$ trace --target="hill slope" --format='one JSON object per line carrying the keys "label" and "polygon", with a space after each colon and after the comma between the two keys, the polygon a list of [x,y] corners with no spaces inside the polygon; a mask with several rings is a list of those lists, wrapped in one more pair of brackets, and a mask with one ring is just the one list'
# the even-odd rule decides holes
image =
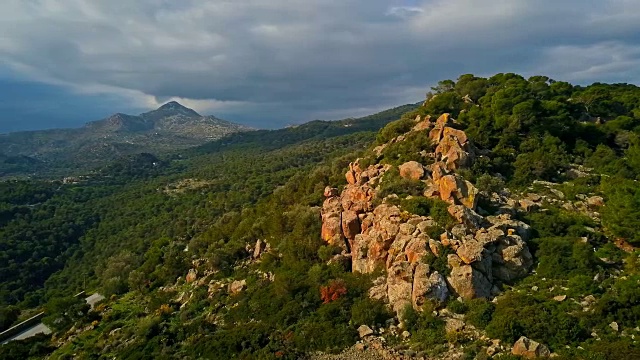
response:
{"label": "hill slope", "polygon": [[[72,232],[75,217],[85,222],[81,236],[66,255],[65,268],[48,278],[44,290],[21,294],[19,288],[4,292],[6,301],[23,294],[23,306],[43,298],[56,338],[13,344],[1,350],[22,354],[48,353],[47,345],[57,347],[51,358],[80,357],[219,359],[239,358],[302,359],[317,351],[334,352],[353,346],[342,358],[356,358],[364,348],[380,358],[484,359],[558,355],[558,359],[639,359],[640,273],[637,231],[640,205],[640,91],[636,86],[596,84],[585,88],[541,77],[526,79],[515,74],[499,74],[487,79],[467,75],[439,84],[425,102],[374,134],[363,122],[314,122],[294,129],[238,134],[195,148],[158,165],[153,157],[142,156],[131,161],[146,164],[137,175],[127,166],[115,167],[125,174],[62,188],[75,198],[61,211],[56,202],[30,207],[51,197],[50,189],[32,184],[9,187],[3,202],[24,204],[7,208],[5,219],[15,224],[5,247],[16,250],[8,257],[52,261],[30,247],[16,246],[26,229],[47,234],[59,220],[65,234]],[[88,287],[98,290],[108,298],[92,312],[67,296],[83,288],[84,277]],[[318,353],[316,359],[332,358]]]}

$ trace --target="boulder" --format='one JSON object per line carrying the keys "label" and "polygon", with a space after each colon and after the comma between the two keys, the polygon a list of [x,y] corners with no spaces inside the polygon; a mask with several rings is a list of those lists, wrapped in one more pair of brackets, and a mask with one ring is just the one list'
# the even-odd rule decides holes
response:
{"label": "boulder", "polygon": [[466,299],[481,298],[487,298],[491,296],[491,291],[493,284],[488,280],[486,276],[479,271],[475,269],[470,265],[464,265],[460,266],[452,267],[449,277],[447,278],[450,285],[458,295]]}
{"label": "boulder", "polygon": [[409,161],[399,166],[400,176],[407,179],[420,180],[424,176],[425,172],[423,165],[415,161]]}
{"label": "boulder", "polygon": [[338,190],[337,188],[333,188],[329,186],[327,186],[324,190],[324,196],[327,198],[333,197],[337,197],[339,194]]}
{"label": "boulder", "polygon": [[186,283],[190,283],[196,280],[197,278],[197,270],[195,269],[190,269],[188,272],[188,273],[185,278]]}
{"label": "boulder", "polygon": [[604,199],[600,196],[593,196],[586,199],[587,205],[590,207],[595,208],[599,207],[604,206]]}
{"label": "boulder", "polygon": [[428,248],[428,238],[423,235],[419,235],[412,238],[407,244],[404,250],[406,255],[407,260],[412,264],[414,264],[422,261],[424,257],[430,253],[430,251]]}
{"label": "boulder", "polygon": [[477,196],[479,191],[469,182],[456,175],[446,175],[439,180],[439,193],[442,200],[454,205],[460,204],[465,206],[470,209],[475,209],[477,204]]}
{"label": "boulder", "polygon": [[321,236],[324,241],[331,245],[343,247],[345,244],[341,227],[341,219],[339,215],[336,216],[326,217],[323,220],[321,231]]}
{"label": "boulder", "polygon": [[550,357],[551,353],[547,346],[544,345],[523,336],[521,336],[516,342],[513,346],[512,350],[512,354],[520,356],[531,359],[543,357]]}
{"label": "boulder", "polygon": [[394,311],[398,314],[402,314],[406,306],[411,305],[413,282],[413,274],[411,264],[407,260],[393,263],[392,267],[388,269],[387,282],[389,303]]}
{"label": "boulder", "polygon": [[362,171],[362,170],[359,165],[359,160],[361,159],[357,159],[356,161],[349,164],[349,169],[345,175],[346,179],[349,184],[354,185],[358,183],[360,179],[360,175]]}
{"label": "boulder", "polygon": [[358,329],[358,333],[361,339],[366,337],[374,334],[374,332],[369,326],[365,325],[361,325]]}
{"label": "boulder", "polygon": [[350,210],[342,212],[342,228],[344,237],[352,241],[354,240],[356,235],[360,233],[361,229],[360,222],[358,216],[355,211]]}
{"label": "boulder", "polygon": [[520,207],[525,211],[528,212],[536,210],[539,208],[539,204],[529,199],[521,199],[519,202]]}
{"label": "boulder", "polygon": [[246,285],[246,280],[244,279],[242,280],[236,280],[230,283],[228,287],[228,291],[231,295],[235,295],[239,293],[245,289]]}
{"label": "boulder", "polygon": [[495,251],[498,256],[499,261],[494,264],[493,275],[497,278],[503,281],[510,282],[527,274],[533,263],[533,258],[526,244],[519,235],[509,235],[500,238]]}
{"label": "boulder", "polygon": [[474,231],[483,227],[484,219],[474,211],[462,205],[450,205],[447,209],[450,215],[456,219],[459,223],[465,225],[469,230]]}
{"label": "boulder", "polygon": [[478,261],[481,261],[483,257],[482,255],[484,250],[484,244],[474,239],[470,239],[464,241],[461,246],[459,246],[456,252],[460,259],[466,264],[471,264]]}
{"label": "boulder", "polygon": [[253,259],[259,259],[262,253],[266,248],[266,242],[261,241],[263,240],[258,239],[254,248],[253,255],[252,254]]}
{"label": "boulder", "polygon": [[449,295],[449,291],[444,277],[436,271],[430,274],[429,273],[429,265],[421,263],[416,266],[414,276],[413,287],[411,299],[414,309],[418,310],[422,310],[423,305],[429,300],[437,301],[441,303],[445,302]]}
{"label": "boulder", "polygon": [[371,210],[371,201],[375,195],[375,191],[367,185],[360,186],[356,185],[348,185],[343,192],[341,197],[341,201],[342,207],[344,211],[350,210],[354,211],[359,214]]}

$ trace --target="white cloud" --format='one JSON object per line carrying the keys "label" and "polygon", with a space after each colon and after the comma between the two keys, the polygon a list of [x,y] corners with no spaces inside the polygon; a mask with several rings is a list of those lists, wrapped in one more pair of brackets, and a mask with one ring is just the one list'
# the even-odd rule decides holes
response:
{"label": "white cloud", "polygon": [[218,111],[247,118],[250,110],[269,109],[256,115],[285,123],[328,115],[351,114],[419,100],[430,85],[443,78],[453,78],[462,73],[488,74],[513,70],[527,74],[542,71],[560,79],[564,78],[583,82],[617,80],[627,76],[627,82],[639,82],[637,49],[640,44],[640,2],[632,0],[496,0],[491,2],[476,0],[387,1],[379,0],[222,0],[210,1],[186,0],[177,2],[164,0],[4,0],[0,6],[0,62],[26,77],[49,83],[63,84],[81,92],[119,94],[127,101],[149,107],[157,105],[160,99],[180,99],[200,111]]}
{"label": "white cloud", "polygon": [[410,6],[393,6],[388,9],[387,14],[404,18],[419,14],[424,12],[424,9],[420,7]]}

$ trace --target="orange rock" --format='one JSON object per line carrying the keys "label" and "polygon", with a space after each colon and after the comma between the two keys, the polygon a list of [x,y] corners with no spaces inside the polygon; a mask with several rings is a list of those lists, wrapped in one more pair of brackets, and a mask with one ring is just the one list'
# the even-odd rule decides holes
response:
{"label": "orange rock", "polygon": [[443,131],[443,136],[446,137],[452,137],[461,145],[462,145],[468,142],[468,138],[465,132],[461,130],[456,129],[449,127],[445,127]]}
{"label": "orange rock", "polygon": [[358,183],[360,179],[360,175],[362,172],[362,170],[359,165],[359,160],[361,159],[357,159],[356,161],[349,164],[349,169],[345,175],[346,179],[348,183],[353,185]]}
{"label": "orange rock", "polygon": [[455,177],[452,175],[448,175],[441,178],[439,182],[439,192],[442,200],[449,202],[453,205],[455,202],[452,193],[457,190],[457,183]]}
{"label": "orange rock", "polygon": [[331,216],[333,217],[328,217],[323,220],[321,231],[321,236],[323,240],[331,245],[343,246],[344,242],[342,235],[341,222],[340,216]]}
{"label": "orange rock", "polygon": [[450,114],[448,113],[443,113],[436,121],[436,122],[435,126],[438,127],[443,128],[448,125],[450,125]]}
{"label": "orange rock", "polygon": [[430,129],[432,126],[433,128],[433,124],[431,121],[429,116],[426,116],[423,120],[418,122],[413,128],[413,131],[422,131]]}
{"label": "orange rock", "polygon": [[438,181],[444,176],[445,176],[449,173],[448,172],[444,163],[440,161],[431,165],[431,175],[433,180],[437,182]]}
{"label": "orange rock", "polygon": [[409,161],[399,166],[399,171],[401,177],[414,180],[419,180],[423,177],[425,173],[424,168],[421,164],[415,161]]}
{"label": "orange rock", "polygon": [[478,190],[469,182],[455,175],[448,175],[443,177],[439,181],[439,191],[441,199],[451,204],[461,204],[471,209],[475,209],[477,202],[477,198]]}
{"label": "orange rock", "polygon": [[197,270],[195,269],[190,269],[185,279],[187,283],[190,283],[196,280],[197,278]]}
{"label": "orange rock", "polygon": [[358,183],[357,182],[355,173],[353,171],[349,170],[345,175],[345,177],[348,183],[353,185],[354,184]]}
{"label": "orange rock", "polygon": [[423,235],[419,235],[418,237],[414,238],[409,242],[404,250],[408,261],[412,264],[420,262],[430,251],[428,249],[428,239]]}
{"label": "orange rock", "polygon": [[344,237],[352,241],[358,233],[359,234],[361,230],[360,223],[358,216],[354,211],[346,211],[342,213],[342,228]]}
{"label": "orange rock", "polygon": [[344,211],[350,210],[354,211],[359,214],[366,211],[370,210],[371,206],[371,201],[375,194],[374,190],[367,186],[348,185],[342,193],[341,202]]}

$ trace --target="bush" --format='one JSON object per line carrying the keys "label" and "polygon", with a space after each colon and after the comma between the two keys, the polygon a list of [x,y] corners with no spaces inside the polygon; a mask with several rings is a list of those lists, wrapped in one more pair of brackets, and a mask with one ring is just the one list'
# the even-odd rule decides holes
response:
{"label": "bush", "polygon": [[386,143],[394,138],[407,132],[411,130],[414,125],[413,119],[405,118],[390,123],[381,130],[376,137],[376,141],[378,144],[382,144]]}
{"label": "bush", "polygon": [[434,147],[430,140],[426,131],[419,131],[407,134],[405,140],[388,145],[382,152],[383,158],[382,162],[394,165],[400,165],[406,162],[411,161],[423,162],[424,159],[420,152],[425,151],[430,152],[434,152]]}
{"label": "bush", "polygon": [[581,321],[572,314],[574,305],[569,302],[559,302],[551,300],[534,298],[525,294],[510,293],[501,298],[498,302],[490,321],[485,329],[489,337],[499,338],[508,343],[514,343],[521,335],[548,345],[553,350],[569,345],[575,344],[586,339],[588,335],[587,329]]}
{"label": "bush", "polygon": [[351,308],[351,325],[357,326],[364,324],[371,326],[378,324],[384,324],[387,319],[393,317],[393,314],[388,310],[386,305],[383,302],[366,297],[355,301]]}
{"label": "bush", "polygon": [[467,304],[464,303],[455,299],[451,299],[447,305],[447,309],[454,313],[459,314],[464,314],[469,310]]}
{"label": "bush", "polygon": [[485,173],[477,178],[475,186],[481,191],[486,192],[490,194],[495,192],[496,194],[505,188],[505,184],[502,179]]}
{"label": "bush", "polygon": [[442,247],[439,256],[435,256],[432,252],[428,251],[423,260],[423,262],[427,264],[434,270],[438,272],[445,277],[449,275],[450,271],[450,267],[448,264],[448,255],[454,253],[454,251],[448,247]]}
{"label": "bush", "polygon": [[425,184],[418,180],[405,179],[399,176],[399,171],[395,168],[386,172],[381,180],[380,189],[377,193],[376,196],[378,200],[383,200],[387,195],[395,194],[402,198],[409,195],[416,196],[422,196],[425,189]]}
{"label": "bush", "polygon": [[318,250],[318,256],[321,260],[325,262],[329,260],[335,255],[340,254],[342,250],[340,247],[333,245],[322,245]]}
{"label": "bush", "polygon": [[595,258],[591,245],[566,237],[557,237],[555,238],[543,238],[537,240],[538,248],[535,254],[539,261],[537,272],[540,276],[549,278],[560,279],[566,279],[570,278],[574,275],[593,275],[599,260]]}
{"label": "bush", "polygon": [[492,303],[484,299],[473,299],[465,303],[468,309],[466,313],[466,320],[473,325],[479,328],[484,329],[489,323],[495,310],[495,305]]}

